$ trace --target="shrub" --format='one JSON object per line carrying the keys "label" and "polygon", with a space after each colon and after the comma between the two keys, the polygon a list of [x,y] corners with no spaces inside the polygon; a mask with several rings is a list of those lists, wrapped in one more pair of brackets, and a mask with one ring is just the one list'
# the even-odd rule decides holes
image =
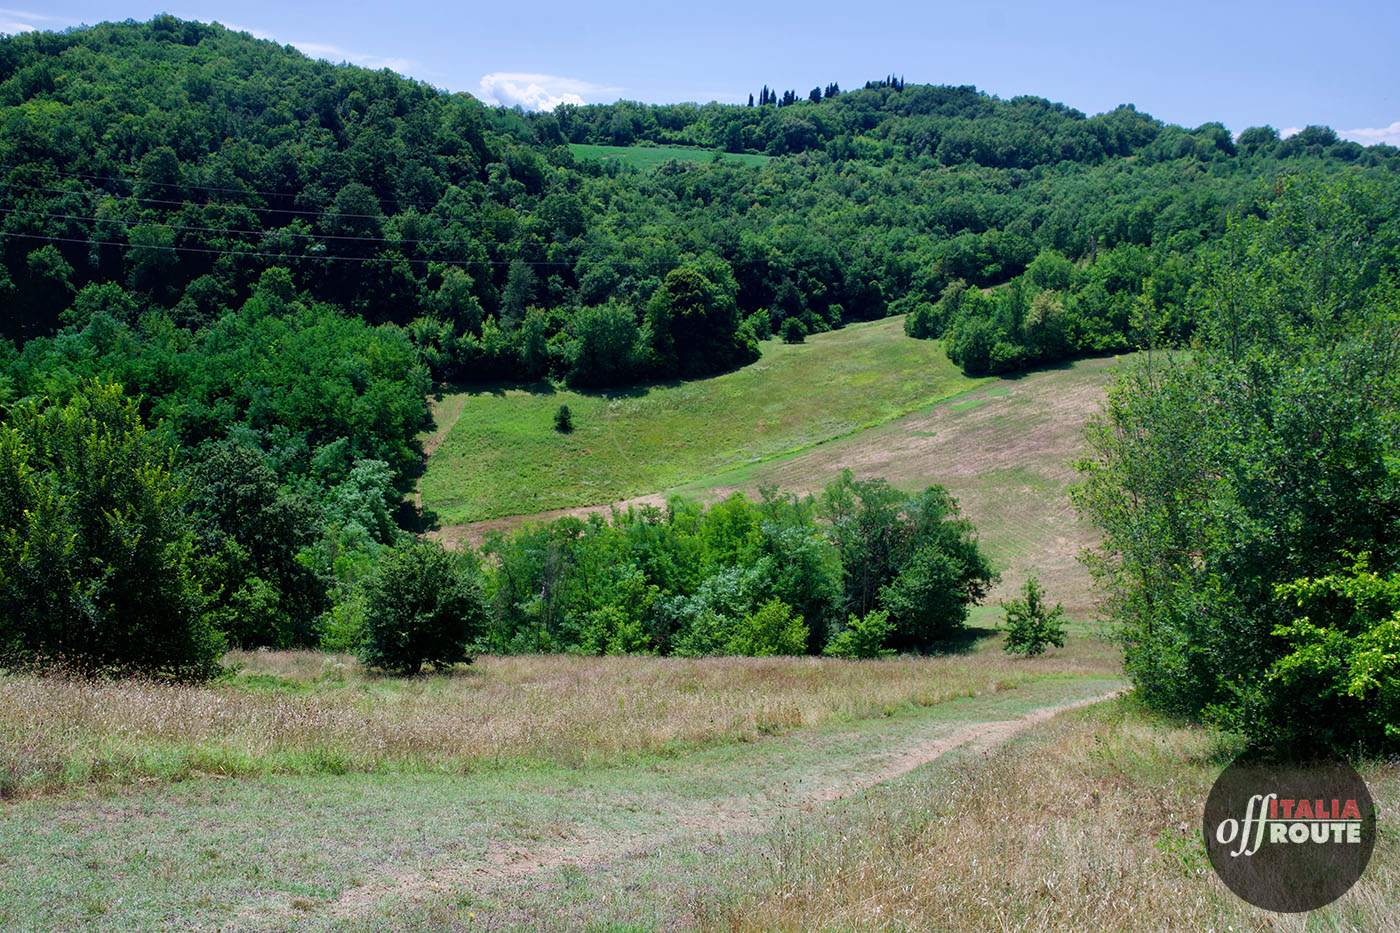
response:
{"label": "shrub", "polygon": [[784,342],[790,344],[800,344],[804,342],[808,332],[806,325],[799,318],[787,318],[781,326],[781,332]]}
{"label": "shrub", "polygon": [[409,674],[417,673],[425,662],[439,670],[472,659],[471,649],[483,633],[485,621],[483,599],[474,568],[465,565],[464,559],[430,543],[415,543],[388,550],[365,586],[364,615],[365,636],[358,653],[361,662],[368,666]]}
{"label": "shrub", "polygon": [[1001,603],[1006,619],[1006,632],[1003,647],[1006,652],[1022,654],[1029,657],[1043,653],[1047,646],[1063,647],[1065,642],[1063,620],[1064,610],[1060,603],[1048,608],[1044,598],[1044,591],[1036,577],[1032,575],[1021,588],[1021,597]]}
{"label": "shrub", "polygon": [[322,650],[334,653],[357,653],[364,643],[366,635],[365,612],[363,594],[356,594],[337,603],[323,616],[320,629],[320,646]]}
{"label": "shrub", "polygon": [[1303,614],[1276,628],[1273,634],[1284,641],[1287,652],[1274,663],[1264,677],[1241,689],[1240,710],[1218,715],[1223,722],[1276,747],[1310,751],[1328,747],[1343,748],[1358,742],[1369,748],[1400,745],[1400,572],[1382,576],[1369,567],[1370,554],[1362,553],[1348,571],[1276,586],[1276,600]]}
{"label": "shrub", "polygon": [[839,552],[846,585],[843,612],[863,616],[878,607],[888,612],[893,626],[888,645],[898,650],[930,651],[957,633],[965,623],[969,606],[981,599],[997,577],[978,545],[971,522],[961,516],[955,500],[936,485],[913,497],[899,491],[882,480],[855,480],[848,469],[824,490],[819,509],[830,522],[830,537]]}
{"label": "shrub", "polygon": [[794,616],[791,606],[772,598],[737,624],[725,645],[725,654],[761,657],[780,655],[801,655],[806,653],[808,628],[801,616]]}
{"label": "shrub", "polygon": [[555,414],[554,419],[554,425],[557,432],[564,433],[570,433],[573,429],[573,425],[571,412],[567,404],[561,404]]}
{"label": "shrub", "polygon": [[877,610],[867,613],[863,618],[850,614],[846,627],[833,635],[823,652],[826,656],[851,659],[866,659],[887,657],[894,654],[894,650],[884,646],[894,628],[887,611]]}

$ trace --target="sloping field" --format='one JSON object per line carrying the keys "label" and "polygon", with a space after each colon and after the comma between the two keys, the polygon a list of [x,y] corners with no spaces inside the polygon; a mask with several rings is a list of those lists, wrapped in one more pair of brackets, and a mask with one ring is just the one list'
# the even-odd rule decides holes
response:
{"label": "sloping field", "polygon": [[734,153],[687,147],[632,146],[628,147],[586,144],[570,144],[569,148],[577,159],[614,160],[635,166],[644,171],[653,169],[665,161],[672,159],[683,162],[709,162],[716,158],[749,166],[759,166],[769,161],[773,157],[759,154]]}
{"label": "sloping field", "polygon": [[[1010,379],[963,383],[967,390],[884,423],[756,463],[744,463],[742,448],[726,459],[735,466],[656,487],[641,496],[617,495],[619,503],[659,503],[674,492],[712,501],[739,489],[756,496],[759,484],[775,483],[789,491],[815,493],[847,467],[859,477],[883,477],[910,491],[935,482],[948,488],[974,522],[1004,581],[991,597],[991,603],[1012,591],[1031,573],[1037,573],[1072,614],[1085,618],[1092,608],[1088,576],[1076,558],[1080,550],[1094,541],[1092,528],[1077,519],[1067,496],[1075,477],[1071,462],[1080,454],[1082,427],[1098,406],[1120,358],[1091,359]],[[611,508],[607,505],[579,508],[587,499],[576,504],[456,525],[447,522],[435,535],[450,545],[477,544],[487,531],[514,527],[524,522]],[[868,335],[882,334],[893,343],[922,344],[873,327]],[[801,402],[808,410],[831,393],[806,384],[818,396]],[[758,405],[781,403],[760,393]],[[534,417],[547,418],[545,404]],[[460,397],[443,400],[445,404],[460,404]],[[430,460],[429,473],[441,467]],[[612,468],[627,468],[615,460]]]}
{"label": "sloping field", "polygon": [[1119,358],[1100,358],[988,384],[922,411],[775,462],[760,464],[680,486],[674,491],[708,500],[721,497],[736,489],[754,492],[759,484],[775,483],[797,492],[815,492],[847,467],[859,477],[882,477],[911,492],[934,482],[947,487],[973,521],[1004,582],[989,596],[992,603],[1018,588],[1030,572],[1038,575],[1074,615],[1085,616],[1092,607],[1087,573],[1077,559],[1080,551],[1094,541],[1094,529],[1077,518],[1067,495],[1077,476],[1071,463],[1082,451],[1082,429],[1102,398]]}
{"label": "sloping field", "polygon": [[[435,404],[440,427],[423,441],[431,454],[420,487],[423,507],[445,525],[607,503],[661,491],[704,477],[794,452],[893,419],[968,390],[986,381],[965,378],[946,358],[939,343],[905,338],[900,317],[817,335],[801,346],[767,341],[760,360],[740,370],[711,378],[602,393],[555,391],[550,386],[477,388],[443,397]],[[560,404],[569,405],[575,429],[569,435],[554,431],[553,418]]]}

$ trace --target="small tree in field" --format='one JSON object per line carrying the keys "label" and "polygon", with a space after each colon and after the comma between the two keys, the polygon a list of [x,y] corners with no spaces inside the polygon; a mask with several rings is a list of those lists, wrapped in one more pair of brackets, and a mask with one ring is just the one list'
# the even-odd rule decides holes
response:
{"label": "small tree in field", "polygon": [[485,629],[484,600],[474,572],[459,558],[435,544],[416,543],[393,549],[380,562],[365,589],[364,621],[365,639],[358,652],[364,665],[409,674],[417,673],[425,661],[437,669],[472,660],[471,648]]}
{"label": "small tree in field", "polygon": [[781,331],[784,342],[790,344],[799,344],[804,343],[808,332],[806,325],[798,318],[787,318],[781,326]]}
{"label": "small tree in field", "polygon": [[1064,647],[1063,606],[1057,602],[1053,608],[1047,607],[1044,592],[1037,578],[1032,575],[1023,586],[1020,598],[1000,603],[1006,615],[1006,633],[1003,650],[1032,657],[1043,653],[1048,645]]}
{"label": "small tree in field", "polygon": [[556,412],[554,420],[554,425],[557,432],[564,433],[570,433],[573,429],[572,415],[569,407],[565,404],[561,404]]}

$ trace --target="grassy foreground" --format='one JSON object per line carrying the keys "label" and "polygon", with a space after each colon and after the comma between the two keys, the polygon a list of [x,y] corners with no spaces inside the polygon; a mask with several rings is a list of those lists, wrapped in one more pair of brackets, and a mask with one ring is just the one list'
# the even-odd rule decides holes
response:
{"label": "grassy foreground", "polygon": [[[947,359],[939,342],[907,339],[898,317],[813,336],[803,346],[766,341],[761,359],[741,370],[706,379],[598,394],[557,391],[549,387],[477,389],[444,397],[437,403],[438,433],[427,440],[432,452],[420,485],[423,506],[445,524],[605,503],[656,492],[699,478],[786,454],[886,422],[987,382],[966,377]],[[553,415],[565,403],[573,414],[574,432],[562,435],[553,429]]]}
{"label": "grassy foreground", "polygon": [[[1061,716],[995,754],[875,792],[834,825],[815,824],[791,836],[783,860],[771,863],[762,894],[742,900],[706,925],[714,929],[741,931],[816,929],[1374,930],[1393,929],[1400,904],[1400,836],[1382,820],[1372,861],[1359,883],[1338,901],[1308,915],[1279,915],[1254,908],[1233,895],[1211,870],[1200,836],[1201,808],[1215,778],[1240,748],[1236,740],[1216,732],[1163,720],[1124,698]],[[1361,769],[1382,814],[1393,813],[1400,802],[1400,764],[1374,761]]]}
{"label": "grassy foreground", "polygon": [[[1392,929],[1400,902],[1400,837],[1383,822],[1372,861],[1361,881],[1341,900],[1309,915],[1283,915],[1257,910],[1234,896],[1210,869],[1199,836],[1200,812],[1212,782],[1236,750],[1235,739],[1210,730],[1164,720],[1121,698],[1063,714],[1002,746],[961,747],[923,767],[819,808],[788,813],[755,835],[710,834],[689,839],[690,844],[593,864],[584,870],[568,866],[549,867],[483,894],[444,889],[349,922],[349,930],[624,929],[694,928],[719,933],[783,930],[1070,930],[1363,931]],[[1400,805],[1400,766],[1375,762],[1361,769],[1383,814]]]}
{"label": "grassy foreground", "polygon": [[[392,719],[397,747],[442,754],[437,763],[359,773],[168,772],[0,800],[0,929],[438,930],[530,927],[644,929],[693,925],[763,888],[766,833],[781,822],[827,811],[835,802],[959,748],[986,748],[1059,706],[1088,701],[1122,685],[1112,652],[1093,640],[1077,639],[1059,656],[1032,663],[1004,659],[990,638],[969,655],[925,661],[844,662],[534,658],[511,660],[474,688],[466,675],[424,678],[403,688],[413,700]],[[26,733],[29,741],[82,759],[97,731],[128,751],[169,742],[260,751],[268,737],[302,753],[329,745],[375,760],[390,737],[371,702],[338,699],[359,687],[316,687],[321,658],[273,655],[240,683],[201,693],[145,685],[131,697],[34,694],[3,709],[16,727],[36,701],[55,701],[61,716]],[[525,754],[456,767],[454,744],[469,740],[527,750]],[[336,693],[331,717],[319,722],[295,701]],[[27,741],[11,733],[4,754]],[[780,724],[759,728],[764,709]],[[351,672],[347,682],[382,687]],[[479,719],[453,718],[466,707]],[[826,724],[789,729],[803,720]]]}
{"label": "grassy foreground", "polygon": [[225,681],[199,687],[134,680],[98,681],[18,674],[0,676],[0,796],[21,796],[73,788],[207,777],[404,772],[462,773],[489,767],[529,765],[601,766],[653,755],[671,756],[706,744],[748,742],[772,733],[875,717],[1065,677],[1113,675],[1115,652],[1100,642],[1085,639],[1076,649],[1032,665],[983,650],[975,654],[856,662],[816,658],[736,658],[686,659],[550,656],[485,657],[446,676],[399,679],[365,674],[351,658],[311,652],[236,652],[227,659],[242,670]]}
{"label": "grassy foreground", "polygon": [[718,157],[721,161],[733,162],[747,166],[760,166],[771,160],[771,156],[759,154],[735,153],[688,147],[664,146],[618,146],[587,144],[569,144],[569,148],[577,159],[615,160],[648,172],[667,160],[676,160],[682,162],[709,162]]}

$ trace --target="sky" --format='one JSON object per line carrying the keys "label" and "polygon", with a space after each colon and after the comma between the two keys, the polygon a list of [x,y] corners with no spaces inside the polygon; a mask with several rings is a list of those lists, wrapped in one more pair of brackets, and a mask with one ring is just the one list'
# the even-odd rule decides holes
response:
{"label": "sky", "polygon": [[914,4],[810,2],[794,5],[713,0],[703,3],[557,3],[540,0],[454,4],[417,0],[389,3],[167,1],[162,9],[113,0],[47,0],[42,7],[0,9],[0,34],[125,19],[148,20],[157,12],[222,24],[291,45],[314,57],[392,70],[450,91],[467,91],[490,103],[547,109],[560,102],[744,102],[762,86],[806,92],[834,81],[846,90],[894,72],[909,83],[970,84],[1003,98],[1032,93],[1095,115],[1127,102],[1161,120],[1190,127],[1217,120],[1234,132],[1265,123],[1285,132],[1321,123],[1358,142],[1400,144],[1400,3],[1351,0],[1323,3],[1182,0],[1171,3],[927,2]]}

